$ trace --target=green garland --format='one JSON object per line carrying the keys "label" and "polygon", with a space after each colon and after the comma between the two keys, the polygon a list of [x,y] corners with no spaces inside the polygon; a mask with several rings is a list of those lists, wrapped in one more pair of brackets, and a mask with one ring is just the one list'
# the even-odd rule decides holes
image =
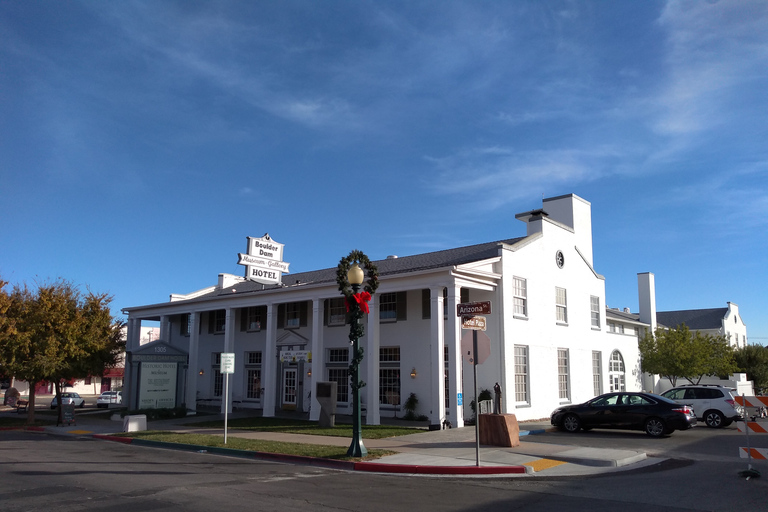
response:
{"label": "green garland", "polygon": [[[379,285],[377,268],[364,253],[358,250],[354,250],[346,257],[341,259],[337,268],[337,281],[339,290],[344,296],[349,309],[348,322],[350,326],[349,342],[355,344],[364,334],[364,327],[362,321],[364,314],[354,297],[353,291],[347,275],[353,263],[357,263],[366,272],[367,280],[363,290],[373,295]],[[350,385],[353,389],[358,390],[366,385],[365,381],[359,380],[359,365],[363,359],[364,349],[358,346],[352,355],[352,360],[349,367]]]}
{"label": "green garland", "polygon": [[357,263],[365,271],[368,278],[363,289],[373,295],[379,285],[377,268],[362,251],[354,250],[346,257],[341,259],[337,268],[337,283],[340,291],[348,301],[352,301],[353,294],[351,286],[348,280],[347,274],[353,263]]}

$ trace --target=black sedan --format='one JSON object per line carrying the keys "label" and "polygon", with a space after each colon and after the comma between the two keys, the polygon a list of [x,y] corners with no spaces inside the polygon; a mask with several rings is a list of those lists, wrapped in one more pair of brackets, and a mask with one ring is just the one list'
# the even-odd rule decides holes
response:
{"label": "black sedan", "polygon": [[582,404],[561,406],[551,414],[551,424],[568,432],[576,432],[581,429],[606,428],[641,430],[654,437],[659,437],[680,430],[688,429],[696,425],[697,421],[693,409],[689,406],[683,405],[658,395],[638,392],[615,392],[599,396]]}

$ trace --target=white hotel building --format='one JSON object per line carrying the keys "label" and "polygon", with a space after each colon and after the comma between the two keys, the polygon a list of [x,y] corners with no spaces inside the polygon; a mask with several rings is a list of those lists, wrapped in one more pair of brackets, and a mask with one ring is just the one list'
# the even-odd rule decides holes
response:
{"label": "white hotel building", "polygon": [[[613,389],[641,390],[637,336],[643,334],[641,321],[634,335],[617,336],[609,331],[606,316],[605,279],[593,268],[591,204],[574,194],[545,199],[542,209],[516,215],[527,226],[524,235],[476,245],[377,261],[380,285],[372,299],[361,344],[365,351],[360,377],[368,384],[361,389],[366,424],[379,424],[382,417],[402,417],[404,401],[414,392],[420,403],[416,414],[428,417],[431,428],[439,428],[446,420],[459,428],[472,415],[469,405],[474,396],[472,365],[462,357],[462,335],[472,337],[456,314],[458,303],[489,301],[492,306],[485,333],[490,340],[490,355],[478,368],[478,388],[492,390],[497,382],[502,388],[502,412],[516,414],[518,420],[545,418],[561,403],[578,403]],[[128,319],[125,396],[131,409],[150,403],[183,405],[194,411],[199,404],[223,404],[223,379],[220,370],[220,353],[235,353],[235,371],[229,378],[229,403],[238,408],[261,409],[264,416],[274,416],[280,409],[306,412],[311,420],[319,419],[320,407],[312,392],[315,381],[337,381],[338,414],[352,414],[348,374],[350,350],[344,303],[336,282],[336,268],[284,275],[281,284],[263,285],[234,275],[220,274],[217,285],[188,295],[173,295],[168,303],[125,308]],[[141,322],[160,322],[160,340],[140,345]]]}

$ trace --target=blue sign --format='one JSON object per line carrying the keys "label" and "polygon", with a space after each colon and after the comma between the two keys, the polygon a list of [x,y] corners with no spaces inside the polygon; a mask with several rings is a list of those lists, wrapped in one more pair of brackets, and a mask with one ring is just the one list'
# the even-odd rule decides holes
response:
{"label": "blue sign", "polygon": [[463,395],[462,393],[458,393],[458,404],[459,406],[463,406]]}

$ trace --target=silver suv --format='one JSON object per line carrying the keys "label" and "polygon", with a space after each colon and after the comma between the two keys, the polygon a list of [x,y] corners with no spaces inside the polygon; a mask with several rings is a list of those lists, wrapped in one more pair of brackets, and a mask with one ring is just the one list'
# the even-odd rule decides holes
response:
{"label": "silver suv", "polygon": [[685,405],[691,405],[697,417],[705,422],[708,427],[718,428],[728,426],[734,421],[742,418],[744,412],[742,407],[735,402],[731,389],[725,387],[713,385],[687,385],[673,388],[660,395]]}

